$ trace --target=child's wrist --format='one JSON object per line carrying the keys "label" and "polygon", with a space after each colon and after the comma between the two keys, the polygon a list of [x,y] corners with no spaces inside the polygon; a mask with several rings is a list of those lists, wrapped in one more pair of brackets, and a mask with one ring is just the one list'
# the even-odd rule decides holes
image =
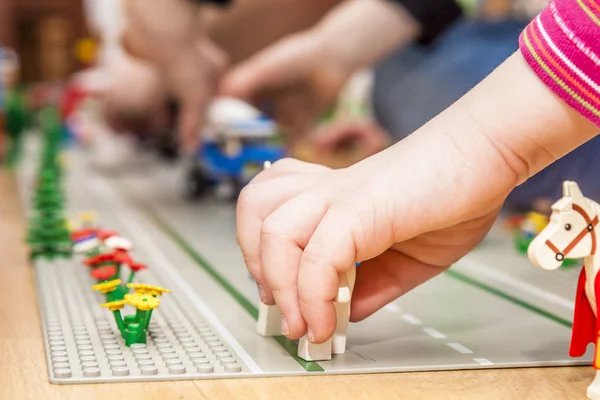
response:
{"label": "child's wrist", "polygon": [[571,108],[548,88],[533,72],[528,66],[520,53],[515,53],[485,80],[460,101],[466,112],[479,122],[481,129],[496,145],[503,153],[508,163],[519,174],[519,184],[594,136],[599,129]]}

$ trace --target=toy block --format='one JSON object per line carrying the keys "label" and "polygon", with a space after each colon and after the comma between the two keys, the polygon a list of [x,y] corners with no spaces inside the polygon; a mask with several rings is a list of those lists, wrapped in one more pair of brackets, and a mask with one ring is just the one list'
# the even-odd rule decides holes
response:
{"label": "toy block", "polygon": [[306,361],[326,361],[332,359],[332,338],[321,344],[316,344],[309,342],[306,335],[299,340],[298,349],[298,357]]}
{"label": "toy block", "polygon": [[259,316],[257,322],[257,331],[260,335],[268,337],[269,336],[274,336],[281,335],[281,314],[279,309],[276,305],[274,306],[269,306],[261,303],[259,307]]}
{"label": "toy block", "polygon": [[307,361],[331,360],[332,354],[344,354],[346,351],[346,335],[349,323],[352,292],[354,287],[356,276],[356,268],[354,267],[347,271],[339,274],[339,285],[338,294],[335,300],[334,305],[336,313],[336,328],[332,337],[326,342],[322,344],[314,344],[309,342],[306,337],[300,339],[298,351],[298,356]]}

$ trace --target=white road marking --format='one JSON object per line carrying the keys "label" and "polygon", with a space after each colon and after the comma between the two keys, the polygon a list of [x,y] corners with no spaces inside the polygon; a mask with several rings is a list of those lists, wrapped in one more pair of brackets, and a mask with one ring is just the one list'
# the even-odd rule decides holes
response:
{"label": "white road marking", "polygon": [[487,359],[483,358],[474,358],[473,360],[481,365],[488,366],[494,365],[494,363]]}
{"label": "white road marking", "polygon": [[397,313],[401,311],[399,306],[396,305],[392,303],[385,305],[384,308],[385,310],[395,313]]}
{"label": "white road marking", "polygon": [[465,354],[471,354],[474,352],[459,343],[447,343],[447,345],[460,353]]}
{"label": "white road marking", "polygon": [[423,331],[435,339],[444,339],[448,337],[444,334],[433,328],[423,328]]}
{"label": "white road marking", "polygon": [[507,284],[524,292],[541,298],[549,302],[560,306],[572,311],[574,310],[574,301],[569,300],[540,288],[517,279],[493,269],[486,265],[474,260],[470,256],[466,256],[457,263],[456,264],[458,268],[467,270],[477,275],[477,274],[485,276],[497,282]]}
{"label": "white road marking", "polygon": [[401,316],[404,320],[410,324],[415,325],[420,325],[423,323],[418,318],[410,314],[405,314],[407,313],[401,315]]}
{"label": "white road marking", "polygon": [[[202,299],[196,293],[192,288],[179,273],[170,273],[169,269],[174,269],[169,261],[161,251],[160,252],[152,239],[142,227],[137,223],[137,219],[141,218],[138,211],[132,208],[130,204],[126,201],[120,200],[121,209],[117,212],[123,214],[121,217],[123,221],[127,221],[129,230],[135,231],[136,244],[141,245],[146,253],[153,258],[156,263],[153,268],[153,272],[160,276],[163,281],[171,281],[191,300],[194,305],[206,318],[243,360],[253,373],[259,373],[263,372],[262,370],[233,336],[225,327]],[[107,194],[103,198],[112,197],[118,200],[118,197],[111,186],[105,181],[97,178],[97,184],[92,187]]]}

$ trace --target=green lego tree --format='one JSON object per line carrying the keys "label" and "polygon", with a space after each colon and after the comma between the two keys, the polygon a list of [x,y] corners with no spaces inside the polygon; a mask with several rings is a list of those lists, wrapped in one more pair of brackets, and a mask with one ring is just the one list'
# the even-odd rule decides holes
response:
{"label": "green lego tree", "polygon": [[61,171],[58,159],[62,137],[60,127],[60,121],[55,109],[46,109],[41,117],[44,142],[40,158],[38,177],[32,199],[32,216],[30,220],[27,241],[31,247],[31,254],[32,258],[45,257],[51,258],[61,256],[70,257],[72,245],[66,217],[64,211],[64,198],[61,187]]}
{"label": "green lego tree", "polygon": [[27,240],[31,247],[33,257],[44,256],[54,257],[57,256],[70,256],[71,252],[71,244],[70,235],[63,209],[64,201],[57,179],[53,174],[46,172],[40,178],[35,192],[32,199],[33,211],[29,226],[28,236]]}
{"label": "green lego tree", "polygon": [[6,157],[6,165],[10,167],[14,166],[17,162],[21,151],[21,146],[23,133],[28,127],[30,120],[30,113],[27,106],[27,101],[25,91],[21,88],[16,87],[11,89],[7,92],[5,106],[5,128],[8,139],[8,151]]}

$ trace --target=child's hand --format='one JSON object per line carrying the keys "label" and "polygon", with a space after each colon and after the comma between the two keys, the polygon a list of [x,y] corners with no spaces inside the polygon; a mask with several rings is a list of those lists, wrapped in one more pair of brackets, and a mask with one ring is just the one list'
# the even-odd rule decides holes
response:
{"label": "child's hand", "polygon": [[508,194],[515,186],[595,135],[598,128],[552,94],[527,66],[521,56],[515,54],[477,87],[447,110],[400,143],[349,168],[336,170],[290,160],[278,163],[260,174],[242,192],[238,206],[238,239],[248,268],[260,287],[261,299],[268,304],[277,303],[283,315],[282,332],[292,339],[301,338],[308,330],[309,340],[320,343],[329,338],[335,330],[335,310],[332,302],[338,294],[338,273],[354,267],[354,262],[360,262],[352,302],[351,320],[356,321],[365,318],[389,302],[439,273],[466,254],[484,237]]}
{"label": "child's hand", "polygon": [[[352,300],[351,321],[357,321],[365,318],[386,304],[446,269],[473,248],[484,236],[492,224],[504,198],[517,180],[493,146],[477,137],[464,145],[459,145],[447,136],[432,134],[430,139],[417,134],[399,144],[350,168],[334,170],[293,160],[284,160],[263,171],[242,193],[238,206],[238,238],[248,269],[257,281],[263,303],[279,305],[285,321],[281,331],[294,340],[309,332],[309,339],[319,343],[330,337],[335,329],[335,311],[332,303],[338,294],[338,273],[355,267],[355,262],[364,261],[359,267]],[[464,152],[478,145],[482,147],[468,159],[464,158]],[[493,172],[498,179],[484,181]]]}

